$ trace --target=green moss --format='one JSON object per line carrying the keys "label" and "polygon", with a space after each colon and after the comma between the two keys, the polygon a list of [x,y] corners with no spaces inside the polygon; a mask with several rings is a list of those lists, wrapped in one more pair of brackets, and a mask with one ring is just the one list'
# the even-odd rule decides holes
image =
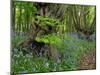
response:
{"label": "green moss", "polygon": [[36,37],[36,40],[39,42],[43,42],[53,44],[58,44],[63,40],[59,39],[61,38],[56,35],[50,34],[49,35],[39,36],[41,37]]}
{"label": "green moss", "polygon": [[46,17],[40,16],[36,16],[34,21],[39,23],[41,26],[49,26],[47,25],[52,26],[60,25],[61,24],[60,21],[54,18]]}

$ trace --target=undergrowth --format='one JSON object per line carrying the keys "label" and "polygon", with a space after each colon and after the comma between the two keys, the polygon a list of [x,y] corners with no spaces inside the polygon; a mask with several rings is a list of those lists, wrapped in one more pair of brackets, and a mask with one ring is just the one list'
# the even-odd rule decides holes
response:
{"label": "undergrowth", "polygon": [[[30,73],[43,72],[47,72],[62,71],[74,70],[78,70],[79,65],[78,62],[79,60],[83,60],[81,59],[80,58],[83,53],[87,53],[87,52],[92,50],[95,49],[95,41],[90,41],[83,39],[74,38],[70,36],[66,36],[62,38],[58,36],[55,37],[55,36],[50,37],[52,38],[48,37],[50,38],[48,39],[52,41],[51,42],[52,43],[56,46],[58,51],[59,51],[62,56],[59,61],[60,62],[54,61],[56,60],[49,59],[46,57],[41,57],[33,56],[32,53],[24,55],[21,49],[20,51],[18,48],[14,48],[12,49],[11,58],[12,56],[11,63],[11,72],[15,74],[18,73]],[[21,41],[21,40],[26,38],[19,36],[21,37],[16,37],[16,38],[12,40],[12,44],[16,45],[17,43],[15,42]],[[47,39],[48,38],[45,38],[41,40],[38,37],[37,39],[38,41],[42,41],[49,42]],[[53,38],[53,39],[57,38],[58,40],[51,40],[51,39]],[[48,41],[45,41],[46,40]]]}

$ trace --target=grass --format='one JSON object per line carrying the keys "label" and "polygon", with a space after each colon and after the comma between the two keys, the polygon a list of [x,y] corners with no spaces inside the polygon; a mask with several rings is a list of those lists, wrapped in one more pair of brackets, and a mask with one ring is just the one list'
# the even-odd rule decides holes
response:
{"label": "grass", "polygon": [[[80,59],[82,54],[85,53],[86,53],[94,49],[95,49],[95,41],[89,41],[75,38],[68,36],[64,37],[62,40],[61,38],[61,42],[56,44],[56,46],[58,50],[61,54],[62,56],[59,62],[55,61],[56,60],[49,59],[46,57],[41,57],[33,56],[31,53],[29,54],[24,55],[22,51],[23,50],[20,50],[16,48],[13,49],[12,57],[11,62],[11,72],[14,73],[29,73],[44,72],[60,71],[76,70],[78,70],[79,65],[78,62],[78,61],[82,59]],[[17,36],[17,43],[19,41],[23,39],[20,37],[18,38]],[[16,42],[16,40],[15,41],[14,39],[12,40]],[[19,39],[20,38],[22,39]]]}

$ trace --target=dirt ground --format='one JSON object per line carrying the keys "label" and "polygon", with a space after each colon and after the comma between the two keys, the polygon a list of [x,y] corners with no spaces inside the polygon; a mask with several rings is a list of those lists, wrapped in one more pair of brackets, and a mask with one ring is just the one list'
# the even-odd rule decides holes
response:
{"label": "dirt ground", "polygon": [[92,50],[91,52],[86,53],[82,55],[81,60],[79,63],[80,64],[79,69],[82,70],[87,70],[96,69],[96,50]]}

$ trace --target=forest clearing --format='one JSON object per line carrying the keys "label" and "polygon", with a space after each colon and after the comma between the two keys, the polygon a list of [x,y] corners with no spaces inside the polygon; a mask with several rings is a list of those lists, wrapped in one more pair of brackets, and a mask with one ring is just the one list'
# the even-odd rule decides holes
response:
{"label": "forest clearing", "polygon": [[67,71],[84,70],[89,70],[96,69],[96,6],[86,5],[79,5],[63,4],[49,3],[33,2],[17,1],[13,1],[12,4],[12,13],[11,20],[12,18],[11,33],[11,73],[12,75],[22,73],[32,73],[51,72]]}

